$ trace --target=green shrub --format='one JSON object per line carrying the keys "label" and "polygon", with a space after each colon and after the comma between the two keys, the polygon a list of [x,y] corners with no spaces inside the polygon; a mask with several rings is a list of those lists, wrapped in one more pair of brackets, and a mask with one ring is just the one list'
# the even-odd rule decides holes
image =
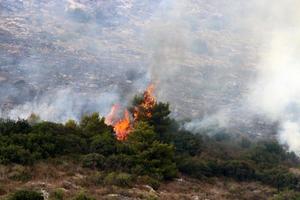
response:
{"label": "green shrub", "polygon": [[223,163],[223,165],[219,167],[221,168],[223,172],[222,175],[229,177],[231,177],[241,181],[250,180],[255,178],[255,169],[248,163],[244,161],[232,160],[234,161],[230,161]]}
{"label": "green shrub", "polygon": [[160,184],[161,184],[159,180],[156,179],[146,175],[144,176],[140,176],[137,178],[137,182],[141,184],[150,185],[153,189],[157,190],[159,188]]}
{"label": "green shrub", "polygon": [[89,196],[82,192],[78,194],[74,199],[75,200],[94,200],[96,199]]}
{"label": "green shrub", "polygon": [[103,169],[105,161],[105,157],[103,155],[96,153],[92,153],[90,154],[89,154],[82,156],[82,166],[85,167],[93,169]]}
{"label": "green shrub", "polygon": [[96,172],[91,175],[87,177],[86,176],[85,183],[87,186],[91,186],[89,185],[97,186],[102,185],[104,181],[105,175],[104,173],[100,172]]}
{"label": "green shrub", "polygon": [[272,198],[269,200],[299,200],[300,198],[300,193],[295,191],[289,190],[285,190],[287,191],[280,192],[280,193],[276,195]]}
{"label": "green shrub", "polygon": [[177,162],[178,167],[180,172],[191,176],[196,178],[200,178],[209,177],[213,175],[217,175],[220,174],[215,172],[218,172],[213,169],[216,169],[211,167],[212,164],[209,162],[202,160],[201,160],[198,158],[186,157],[188,158],[179,158]]}
{"label": "green shrub", "polygon": [[90,152],[93,152],[101,154],[106,156],[115,153],[116,149],[116,140],[114,136],[111,132],[107,131],[106,132],[99,134],[96,135],[91,138],[90,148]]}
{"label": "green shrub", "polygon": [[52,192],[51,199],[56,200],[63,200],[64,198],[64,191],[61,189],[56,189],[53,193]]}
{"label": "green shrub", "polygon": [[296,189],[298,185],[299,181],[299,178],[295,175],[289,172],[288,169],[278,167],[276,168],[270,169],[261,171],[257,173],[257,179],[264,183],[271,185],[275,187],[279,190],[286,188],[291,189]]}
{"label": "green shrub", "polygon": [[12,145],[4,146],[0,147],[0,163],[5,164],[7,164],[11,162],[21,164],[29,164],[33,163],[33,159],[31,154],[29,150],[23,148],[23,147],[16,145],[10,144]]}
{"label": "green shrub", "polygon": [[8,174],[8,178],[12,179],[10,180],[22,181],[26,181],[30,180],[32,176],[31,175],[30,170],[25,167],[20,165],[16,165],[14,166],[10,169],[10,170]]}
{"label": "green shrub", "polygon": [[104,183],[108,185],[115,185],[123,187],[127,187],[131,185],[132,185],[133,179],[132,175],[125,173],[110,172],[104,179]]}
{"label": "green shrub", "polygon": [[169,135],[170,139],[169,138],[170,141],[174,146],[176,150],[177,154],[187,154],[193,156],[198,155],[201,151],[203,147],[203,145],[202,136],[199,134],[193,134],[187,131],[181,131],[172,133]]}
{"label": "green shrub", "polygon": [[110,156],[105,160],[105,169],[110,170],[119,170],[123,171],[130,172],[131,168],[133,168],[135,164],[134,156],[123,154],[114,154]]}
{"label": "green shrub", "polygon": [[35,191],[25,190],[22,190],[15,192],[13,195],[8,198],[8,200],[44,200],[44,199],[41,193]]}

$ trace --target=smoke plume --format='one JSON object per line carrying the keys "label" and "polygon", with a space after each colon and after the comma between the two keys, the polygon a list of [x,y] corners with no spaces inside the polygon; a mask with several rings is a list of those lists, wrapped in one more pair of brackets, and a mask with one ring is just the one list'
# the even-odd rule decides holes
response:
{"label": "smoke plume", "polygon": [[216,1],[200,0],[94,0],[42,0],[22,1],[16,0],[0,1],[0,105],[1,117],[26,118],[32,111],[46,120],[65,121],[70,118],[79,119],[82,114],[97,111],[106,116],[112,104],[119,103],[125,107],[135,93],[144,90],[150,81],[155,83],[158,100],[170,102],[174,118],[187,120],[185,127],[193,131],[208,127],[225,127],[256,135],[270,133],[274,130],[269,128],[275,123],[279,123],[278,138],[281,143],[287,144],[292,151],[300,152],[300,129],[300,94],[300,69],[298,56],[300,48],[300,18],[298,10],[300,3],[295,0],[276,1],[266,0],[220,0]]}
{"label": "smoke plume", "polygon": [[300,73],[300,65],[298,55],[300,52],[300,15],[295,8],[300,6],[300,2],[291,0],[282,2],[281,1],[270,3],[272,2],[265,1],[265,3],[269,3],[271,6],[262,10],[269,15],[265,23],[269,24],[268,28],[269,30],[265,32],[266,36],[260,52],[260,60],[257,66],[258,74],[256,82],[252,86],[252,91],[250,94],[250,100],[254,111],[260,112],[270,119],[274,121],[276,120],[280,122],[281,126],[278,137],[281,143],[288,145],[291,151],[294,151],[299,154],[300,152],[300,131],[299,127],[300,123],[300,81],[299,77]]}

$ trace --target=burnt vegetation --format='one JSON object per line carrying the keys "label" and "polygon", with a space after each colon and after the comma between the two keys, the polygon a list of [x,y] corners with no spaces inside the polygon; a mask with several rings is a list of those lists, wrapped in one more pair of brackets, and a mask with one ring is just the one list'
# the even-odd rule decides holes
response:
{"label": "burnt vegetation", "polygon": [[[219,132],[213,136],[208,136],[203,133],[195,134],[180,128],[179,123],[169,117],[169,104],[158,102],[151,108],[151,117],[142,112],[134,125],[134,129],[125,141],[117,140],[112,127],[105,124],[105,119],[97,113],[83,116],[80,122],[70,120],[64,124],[42,121],[34,114],[29,120],[20,120],[0,119],[0,163],[4,165],[19,164],[26,166],[31,166],[40,161],[54,158],[58,159],[67,157],[73,160],[85,168],[101,171],[102,174],[98,184],[118,185],[122,187],[128,187],[134,183],[145,182],[155,188],[159,187],[160,182],[175,179],[183,174],[198,179],[206,179],[212,177],[224,177],[241,181],[257,181],[275,188],[279,191],[291,190],[294,196],[299,197],[300,184],[300,178],[296,173],[292,173],[290,169],[299,167],[299,159],[295,154],[288,152],[274,140],[264,141],[250,139],[245,136],[233,136],[229,133]],[[33,196],[38,195],[30,192],[22,191],[15,194],[11,199],[23,199],[18,195]],[[138,105],[142,98],[138,96],[133,101],[132,106],[129,110],[133,116],[133,108]],[[29,198],[30,199],[39,199],[39,197]]]}

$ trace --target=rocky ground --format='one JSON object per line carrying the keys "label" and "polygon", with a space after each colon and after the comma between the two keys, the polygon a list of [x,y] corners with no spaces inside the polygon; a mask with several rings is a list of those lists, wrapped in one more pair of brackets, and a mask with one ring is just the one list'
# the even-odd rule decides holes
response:
{"label": "rocky ground", "polygon": [[97,199],[129,199],[127,200],[141,199],[184,200],[182,199],[191,200],[247,200],[268,199],[276,194],[276,189],[265,186],[257,182],[237,182],[231,179],[215,178],[200,180],[193,179],[185,176],[182,176],[172,181],[162,183],[158,189],[154,190],[151,186],[142,184],[136,184],[126,187],[120,187],[112,185],[98,185],[97,174],[102,173],[96,171],[82,168],[76,164],[71,162],[57,160],[54,162],[42,162],[34,166],[29,167],[25,167],[17,165],[13,166],[0,166],[0,199],[4,199],[6,195],[20,189],[34,189],[42,192],[51,199],[56,191],[61,191],[66,199],[72,198],[77,194],[83,191]]}

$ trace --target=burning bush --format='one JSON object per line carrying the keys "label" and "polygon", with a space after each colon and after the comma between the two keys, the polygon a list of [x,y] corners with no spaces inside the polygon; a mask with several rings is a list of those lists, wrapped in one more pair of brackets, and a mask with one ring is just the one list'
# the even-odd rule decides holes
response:
{"label": "burning bush", "polygon": [[141,96],[137,96],[134,100],[133,107],[129,110],[126,109],[124,112],[124,116],[123,118],[118,120],[117,117],[120,107],[119,105],[113,105],[111,111],[106,118],[105,123],[110,126],[113,126],[114,131],[118,140],[122,141],[126,140],[129,134],[133,131],[135,124],[139,121],[149,121],[153,116],[154,107],[157,105],[156,99],[154,95],[154,86],[152,83]]}

